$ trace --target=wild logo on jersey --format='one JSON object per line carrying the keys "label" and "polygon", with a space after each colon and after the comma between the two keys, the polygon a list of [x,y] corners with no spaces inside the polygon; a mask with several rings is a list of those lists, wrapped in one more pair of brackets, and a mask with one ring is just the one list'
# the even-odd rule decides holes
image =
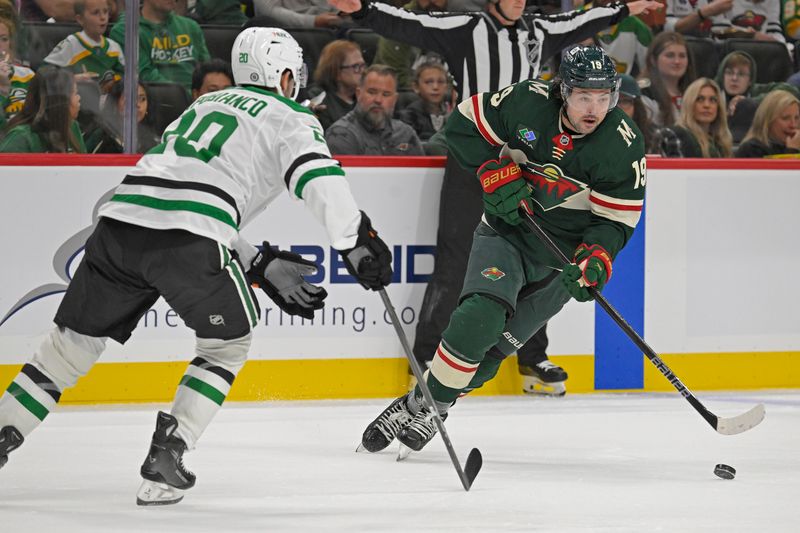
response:
{"label": "wild logo on jersey", "polygon": [[184,61],[190,61],[194,59],[193,50],[193,45],[191,41],[191,37],[187,34],[178,34],[173,41],[172,36],[166,35],[160,38],[155,36],[152,41],[151,55],[151,59],[158,62],[169,62],[176,63]]}
{"label": "wild logo on jersey", "polygon": [[586,189],[586,185],[566,176],[558,166],[550,163],[540,164],[531,162],[523,167],[523,175],[528,182],[531,190],[531,197],[546,211],[559,206],[575,195]]}

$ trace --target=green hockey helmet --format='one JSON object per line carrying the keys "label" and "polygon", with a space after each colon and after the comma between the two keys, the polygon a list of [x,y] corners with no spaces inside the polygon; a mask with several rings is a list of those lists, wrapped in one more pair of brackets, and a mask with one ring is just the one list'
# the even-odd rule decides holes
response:
{"label": "green hockey helmet", "polygon": [[565,53],[559,69],[559,75],[562,81],[561,88],[561,93],[565,103],[574,88],[595,89],[609,89],[611,93],[610,110],[616,106],[618,99],[621,80],[617,72],[613,61],[601,47],[593,46],[575,46]]}

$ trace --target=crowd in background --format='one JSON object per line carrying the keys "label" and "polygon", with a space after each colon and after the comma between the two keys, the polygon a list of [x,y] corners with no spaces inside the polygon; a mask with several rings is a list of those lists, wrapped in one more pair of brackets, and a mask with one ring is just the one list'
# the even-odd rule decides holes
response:
{"label": "crowd in background", "polygon": [[[230,57],[207,45],[206,38],[223,25],[233,30],[248,25],[276,26],[324,36],[318,49],[306,46],[310,83],[298,99],[318,115],[333,154],[416,155],[445,153],[446,146],[438,135],[459,98],[443,56],[358,29],[358,20],[336,10],[324,0],[142,0],[139,23],[139,83],[137,91],[138,152],[144,152],[157,145],[166,125],[198,96],[231,85]],[[800,152],[800,57],[795,45],[800,36],[800,0],[664,0],[664,10],[641,17],[630,16],[591,39],[609,53],[622,77],[620,107],[634,119],[645,137],[648,153],[672,157],[797,157]],[[123,152],[125,0],[0,0],[0,152],[55,152],[118,153]],[[488,3],[481,0],[386,1],[416,12],[485,10]],[[609,4],[611,0],[528,0],[526,10],[548,14]],[[75,29],[34,61],[31,54],[48,22],[76,24]],[[558,56],[541,67],[541,77],[550,79],[558,66]]]}

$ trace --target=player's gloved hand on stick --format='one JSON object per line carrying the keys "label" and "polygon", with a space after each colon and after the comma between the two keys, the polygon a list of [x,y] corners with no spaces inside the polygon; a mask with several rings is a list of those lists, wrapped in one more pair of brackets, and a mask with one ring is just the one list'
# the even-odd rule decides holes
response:
{"label": "player's gloved hand on stick", "polygon": [[348,271],[364,288],[376,291],[382,289],[390,283],[392,278],[392,259],[390,250],[371,225],[369,217],[361,210],[361,218],[356,245],[352,248],[340,251]]}
{"label": "player's gloved hand on stick", "polygon": [[518,225],[522,220],[517,210],[521,202],[526,203],[530,200],[530,191],[519,166],[509,156],[504,156],[496,160],[488,160],[476,171],[483,189],[484,210],[487,214],[497,216],[507,223],[513,225]]}
{"label": "player's gloved hand on stick", "polygon": [[307,319],[313,319],[315,310],[322,309],[327,293],[324,288],[308,283],[303,276],[316,274],[317,266],[312,262],[304,259],[298,254],[280,250],[273,250],[268,242],[264,241],[263,248],[253,260],[247,275],[252,286],[260,288],[285,312],[290,315],[297,315]]}
{"label": "player's gloved hand on stick", "polygon": [[573,263],[566,265],[559,277],[561,282],[572,297],[578,301],[584,302],[594,299],[587,288],[591,286],[600,292],[610,278],[612,273],[611,256],[601,245],[593,245],[581,244],[575,251]]}

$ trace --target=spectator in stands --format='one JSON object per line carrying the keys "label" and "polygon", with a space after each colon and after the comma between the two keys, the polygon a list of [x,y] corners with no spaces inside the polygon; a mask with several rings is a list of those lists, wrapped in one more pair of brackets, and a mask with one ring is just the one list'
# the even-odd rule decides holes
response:
{"label": "spectator in stands", "polygon": [[726,95],[728,120],[735,142],[741,141],[751,124],[758,105],[769,92],[776,89],[788,90],[800,98],[800,92],[791,84],[780,82],[756,84],[757,65],[752,56],[742,51],[735,51],[728,54],[721,62],[715,79]]}
{"label": "spectator in stands", "polygon": [[[173,82],[182,85],[188,93],[191,87],[191,79],[195,65],[210,58],[202,31],[198,24],[193,20],[174,13],[175,0],[143,0],[139,25],[139,75],[141,80],[148,82]],[[120,43],[125,43],[125,17],[123,12],[111,31],[111,38]]]}
{"label": "spectator in stands", "polygon": [[269,25],[275,25],[285,28],[338,28],[349,23],[349,17],[343,17],[339,15],[337,10],[328,4],[327,0],[253,0],[256,17],[265,16],[269,21]]}
{"label": "spectator in stands", "polygon": [[198,64],[193,72],[191,89],[193,101],[202,95],[229,87],[233,85],[233,76],[230,63],[221,59],[215,58]]}
{"label": "spectator in stands", "polygon": [[310,96],[317,96],[324,91],[325,96],[321,103],[313,109],[325,130],[355,107],[356,92],[361,80],[363,71],[366,67],[360,48],[355,42],[346,40],[336,40],[327,44],[322,51],[314,75],[314,86],[309,91]]}
{"label": "spectator in stands", "polygon": [[[120,80],[113,84],[101,110],[100,116],[91,127],[86,129],[85,141],[88,153],[124,153],[122,128],[125,109],[124,82]],[[137,91],[137,153],[145,153],[159,143],[159,138],[148,118],[148,97],[146,88],[140,81]]]}
{"label": "spectator in stands", "polygon": [[356,93],[356,108],[334,123],[326,132],[326,138],[332,154],[375,155],[424,155],[421,142],[412,128],[403,122],[392,118],[397,98],[397,78],[393,68],[382,65],[373,65],[365,70]]}
{"label": "spectator in stands", "polygon": [[447,117],[452,109],[450,102],[450,94],[451,90],[447,72],[441,62],[431,61],[422,64],[416,68],[414,77],[413,88],[419,98],[398,112],[400,120],[410,125],[414,129],[421,141],[427,141],[434,134],[442,129]]}
{"label": "spectator in stands", "polygon": [[667,10],[664,31],[671,31],[701,37],[711,37],[712,18],[726,13],[732,9],[734,0],[666,0]]}
{"label": "spectator in stands", "polygon": [[637,125],[644,136],[646,153],[658,153],[658,148],[655,144],[655,129],[653,124],[649,117],[648,112],[641,99],[642,93],[637,81],[632,77],[625,74],[621,74],[621,81],[620,92],[617,106],[625,112]]}
{"label": "spectator in stands", "polygon": [[22,109],[28,90],[29,84],[35,73],[30,69],[20,64],[16,59],[16,42],[17,24],[12,18],[0,17],[0,127]]}
{"label": "spectator in stands", "polygon": [[78,77],[96,79],[103,93],[107,93],[114,82],[120,79],[124,73],[124,58],[121,46],[115,41],[104,37],[109,21],[109,9],[107,0],[74,0],[75,19],[83,30],[68,36],[51,51],[44,59],[46,63],[71,69]]}
{"label": "spectator in stands", "polygon": [[58,22],[74,22],[74,17],[73,0],[26,0],[20,2],[20,12],[22,20],[44,22],[51,18]]}
{"label": "spectator in stands", "polygon": [[[423,62],[428,62],[437,57],[442,57],[434,52],[424,52],[409,44],[381,37],[379,37],[374,63],[390,66],[398,72],[398,88],[402,90],[411,89],[414,70],[419,63],[418,58]],[[459,4],[464,0],[416,0],[412,0],[402,8],[416,12],[461,11]],[[483,9],[482,5],[479,10]]]}
{"label": "spectator in stands", "polygon": [[767,157],[787,154],[800,155],[800,99],[791,93],[780,89],[769,93],[761,103],[754,117],[753,123],[743,142],[736,151],[736,157],[749,158]]}
{"label": "spectator in stands", "polygon": [[[603,48],[614,61],[618,72],[636,76],[645,70],[646,56],[648,47],[653,40],[653,32],[638,16],[628,16],[617,24],[600,31],[595,38],[597,45]],[[587,5],[587,7],[609,5],[616,0],[595,0]]]}
{"label": "spectator in stands", "polygon": [[685,91],[683,104],[678,121],[674,126],[660,130],[662,156],[677,157],[711,158],[732,157],[732,137],[727,125],[724,96],[716,83],[709,78],[699,78],[689,85]]}
{"label": "spectator in stands", "polygon": [[785,42],[781,20],[780,3],[775,0],[735,0],[732,8],[724,13],[714,16],[712,20],[712,35],[720,37],[750,37],[756,40],[773,40],[781,42]]}
{"label": "spectator in stands", "polygon": [[650,111],[653,122],[658,126],[670,126],[676,122],[680,112],[682,95],[687,86],[695,79],[694,67],[684,39],[680,34],[673,32],[662,32],[655,37],[648,50],[645,69],[642,77],[648,81],[644,83],[642,93],[643,101]]}
{"label": "spectator in stands", "polygon": [[[181,13],[194,19],[201,24],[212,24],[242,26],[248,20],[242,9],[242,3],[238,0],[196,0],[192,5],[186,6],[185,12]],[[186,0],[182,1],[189,4]]]}
{"label": "spectator in stands", "polygon": [[785,37],[793,41],[800,40],[800,0],[781,0],[781,4],[782,24]]}
{"label": "spectator in stands", "polygon": [[11,153],[41,153],[50,152],[59,153],[76,152],[85,153],[86,149],[80,129],[76,121],[80,108],[80,98],[73,73],[66,69],[50,65],[41,67],[31,81],[24,105],[21,111],[9,121],[5,128],[6,136],[0,143],[0,152]]}

